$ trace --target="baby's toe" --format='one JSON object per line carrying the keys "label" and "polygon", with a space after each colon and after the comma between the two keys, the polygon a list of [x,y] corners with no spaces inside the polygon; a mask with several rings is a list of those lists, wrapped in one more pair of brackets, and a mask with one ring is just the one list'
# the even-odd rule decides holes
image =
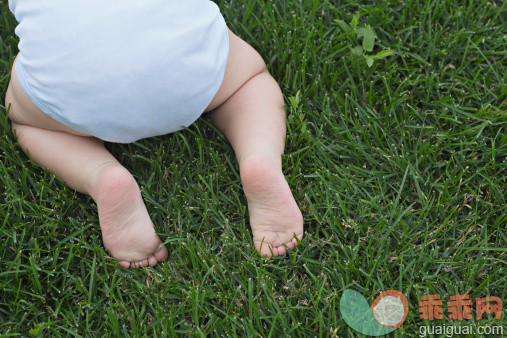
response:
{"label": "baby's toe", "polygon": [[287,248],[286,247],[282,245],[277,248],[276,249],[277,253],[276,251],[276,256],[282,256],[286,254],[287,250]]}
{"label": "baby's toe", "polygon": [[168,251],[166,247],[165,246],[161,246],[153,255],[157,261],[157,262],[161,262],[167,259],[168,257]]}
{"label": "baby's toe", "polygon": [[155,266],[158,264],[158,261],[156,257],[155,256],[151,256],[148,260],[150,266],[154,267]]}
{"label": "baby's toe", "polygon": [[149,259],[147,259],[149,258],[145,259],[140,262],[139,263],[139,267],[147,266],[151,265],[149,263]]}
{"label": "baby's toe", "polygon": [[121,261],[123,262],[119,262],[118,265],[123,268],[127,269],[129,268],[131,263],[127,261]]}

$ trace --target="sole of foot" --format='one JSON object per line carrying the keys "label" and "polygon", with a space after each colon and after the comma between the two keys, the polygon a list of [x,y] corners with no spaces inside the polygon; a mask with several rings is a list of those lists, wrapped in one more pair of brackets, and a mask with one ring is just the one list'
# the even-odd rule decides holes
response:
{"label": "sole of foot", "polygon": [[119,265],[124,268],[137,268],[143,266],[154,266],[158,263],[167,259],[168,253],[166,248],[156,234],[141,195],[140,190],[135,180],[127,170],[120,166],[110,166],[101,170],[98,176],[94,197],[98,210],[100,224],[104,246],[114,258],[120,261]]}
{"label": "sole of foot", "polygon": [[285,254],[288,249],[293,249],[297,244],[297,237],[300,241],[303,236],[303,217],[281,170],[277,164],[265,156],[254,154],[242,159],[240,165],[240,173],[244,191],[248,201],[248,206],[253,237],[253,241],[258,252],[263,256],[280,256]]}

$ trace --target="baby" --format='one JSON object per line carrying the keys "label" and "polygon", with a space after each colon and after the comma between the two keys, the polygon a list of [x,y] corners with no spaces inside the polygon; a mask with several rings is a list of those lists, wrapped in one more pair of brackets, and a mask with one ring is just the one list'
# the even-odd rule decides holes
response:
{"label": "baby", "polygon": [[208,112],[212,121],[231,142],[239,164],[241,179],[247,200],[255,247],[261,255],[285,255],[287,248],[294,248],[303,235],[303,218],[283,174],[281,161],[286,135],[284,102],[280,88],[269,73],[262,58],[254,49],[228,29],[216,4],[207,0],[99,0],[71,1],[9,0],[9,6],[19,23],[15,31],[20,39],[19,48],[6,96],[6,105],[13,130],[21,147],[37,163],[52,170],[70,187],[91,196],[97,205],[104,246],[122,267],[154,266],[168,257],[168,251],[156,234],[137,184],[131,174],[105,149],[103,142],[129,143],[144,138],[171,133],[190,125],[204,112]]}

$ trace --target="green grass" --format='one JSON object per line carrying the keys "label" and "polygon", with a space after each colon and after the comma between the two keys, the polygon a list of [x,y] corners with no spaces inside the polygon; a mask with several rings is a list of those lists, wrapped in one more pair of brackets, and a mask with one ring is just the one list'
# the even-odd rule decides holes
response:
{"label": "green grass", "polygon": [[[305,235],[302,245],[282,258],[260,259],[253,247],[246,206],[234,154],[228,142],[205,117],[184,131],[127,145],[107,144],[110,151],[136,176],[158,233],[171,251],[168,261],[153,268],[134,271],[117,268],[102,246],[96,209],[92,199],[66,188],[58,178],[31,162],[16,144],[2,106],[0,149],[0,333],[7,335],[157,335],[356,336],[340,316],[339,303],[343,290],[350,287],[362,293],[371,304],[381,291],[397,288],[409,299],[410,311],[406,322],[392,336],[417,335],[419,325],[505,325],[505,310],[501,321],[491,319],[463,321],[445,319],[431,323],[419,319],[418,301],[424,294],[440,294],[445,304],[452,295],[470,293],[470,297],[499,296],[506,302],[506,191],[507,51],[506,26],[507,2],[489,0],[435,1],[225,0],[218,1],[229,27],[261,53],[288,100],[288,137],[283,163],[288,182],[305,216]],[[334,20],[349,22],[355,13],[361,13],[360,25],[371,24],[378,37],[375,53],[389,48],[396,53],[370,67],[352,55],[346,38]],[[3,100],[17,48],[16,24],[4,1],[0,3],[0,92]]]}

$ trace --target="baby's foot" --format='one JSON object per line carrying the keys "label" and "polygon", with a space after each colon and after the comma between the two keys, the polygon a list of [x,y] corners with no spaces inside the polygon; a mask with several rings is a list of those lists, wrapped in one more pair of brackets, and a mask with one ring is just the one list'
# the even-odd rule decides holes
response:
{"label": "baby's foot", "polygon": [[135,180],[127,170],[120,166],[110,166],[101,170],[98,177],[94,197],[97,204],[104,246],[112,255],[116,259],[120,261],[119,265],[125,268],[145,266],[153,266],[167,258],[168,253],[166,248],[156,234],[154,228],[142,199],[139,188]]}
{"label": "baby's foot", "polygon": [[254,243],[257,250],[262,256],[283,255],[287,252],[286,246],[292,250],[297,244],[296,237],[301,241],[303,234],[303,218],[280,168],[265,156],[255,154],[242,159],[240,166],[241,177],[245,193],[247,198]]}

